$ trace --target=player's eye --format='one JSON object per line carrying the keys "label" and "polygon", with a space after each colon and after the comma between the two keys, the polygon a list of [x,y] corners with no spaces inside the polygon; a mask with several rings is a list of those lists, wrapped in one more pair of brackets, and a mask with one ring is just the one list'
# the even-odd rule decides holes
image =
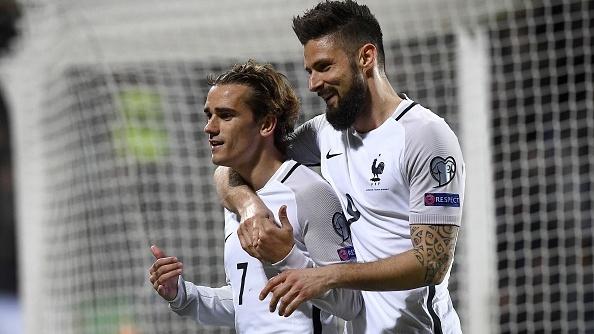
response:
{"label": "player's eye", "polygon": [[228,112],[222,112],[218,114],[218,117],[223,120],[228,121],[232,119],[234,115],[232,113]]}
{"label": "player's eye", "polygon": [[318,64],[317,65],[315,69],[317,70],[315,71],[321,72],[325,72],[329,71],[332,67],[332,64],[328,62],[323,62]]}

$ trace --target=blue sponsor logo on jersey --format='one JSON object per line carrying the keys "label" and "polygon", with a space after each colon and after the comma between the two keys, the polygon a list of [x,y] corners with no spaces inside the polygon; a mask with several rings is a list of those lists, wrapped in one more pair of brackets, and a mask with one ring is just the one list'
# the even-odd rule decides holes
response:
{"label": "blue sponsor logo on jersey", "polygon": [[339,257],[341,261],[347,261],[351,260],[356,259],[356,255],[353,246],[349,246],[347,247],[341,248],[337,250]]}
{"label": "blue sponsor logo on jersey", "polygon": [[456,207],[460,207],[460,201],[459,194],[449,193],[425,193],[424,198],[424,202],[425,206],[435,206]]}

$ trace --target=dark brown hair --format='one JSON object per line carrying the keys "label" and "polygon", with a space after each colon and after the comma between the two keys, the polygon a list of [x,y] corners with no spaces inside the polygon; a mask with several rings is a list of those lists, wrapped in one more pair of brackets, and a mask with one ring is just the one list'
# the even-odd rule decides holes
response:
{"label": "dark brown hair", "polygon": [[378,51],[378,66],[384,71],[385,58],[383,44],[383,35],[378,21],[366,5],[360,5],[354,1],[350,0],[344,1],[329,1],[321,2],[313,8],[307,11],[301,16],[297,16],[293,18],[293,29],[302,45],[305,45],[308,41],[331,35],[342,47],[349,55],[353,56],[357,50],[365,44],[370,43],[374,45]]}

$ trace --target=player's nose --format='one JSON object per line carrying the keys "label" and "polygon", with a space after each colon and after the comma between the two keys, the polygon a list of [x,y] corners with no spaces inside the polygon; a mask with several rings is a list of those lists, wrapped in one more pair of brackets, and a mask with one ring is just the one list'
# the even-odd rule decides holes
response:
{"label": "player's nose", "polygon": [[209,119],[204,127],[203,131],[208,134],[210,135],[215,134],[217,134],[219,130],[218,127],[218,123],[216,120],[215,116],[214,116]]}
{"label": "player's nose", "polygon": [[323,80],[321,80],[320,75],[316,72],[312,72],[309,77],[308,85],[311,92],[316,92],[320,90],[322,86],[323,82]]}

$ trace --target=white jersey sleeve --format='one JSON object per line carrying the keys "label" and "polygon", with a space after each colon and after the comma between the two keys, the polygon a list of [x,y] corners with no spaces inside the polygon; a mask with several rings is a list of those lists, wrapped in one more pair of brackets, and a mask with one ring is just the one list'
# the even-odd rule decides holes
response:
{"label": "white jersey sleeve", "polygon": [[188,317],[203,325],[207,325],[235,327],[235,314],[233,302],[233,293],[230,285],[226,285],[218,288],[214,288],[194,285],[192,282],[187,282],[180,276],[178,283],[178,293],[175,299],[168,304],[171,310],[182,316]]}
{"label": "white jersey sleeve", "polygon": [[289,143],[287,151],[289,157],[307,166],[316,166],[320,164],[320,157],[321,157],[318,140],[318,134],[322,126],[324,126],[324,115],[322,114],[311,119],[299,126],[293,133],[289,135]]}
{"label": "white jersey sleeve", "polygon": [[[300,229],[299,234],[304,243],[309,256],[305,254],[297,247],[293,247],[292,251],[285,259],[273,265],[281,270],[320,266],[356,261],[355,253],[353,248],[349,229],[338,198],[329,184],[314,172],[306,168],[301,168],[294,172],[295,176],[287,179],[284,184],[293,189],[295,196],[298,220]],[[311,301],[314,305],[323,310],[347,320],[354,318],[361,310],[363,303],[363,299],[360,291],[348,289],[333,289],[323,296]]]}
{"label": "white jersey sleeve", "polygon": [[400,170],[404,173],[403,179],[408,180],[410,189],[410,224],[460,225],[465,183],[465,167],[459,143],[456,136],[443,119],[435,116],[413,122],[407,123],[407,116],[401,120],[406,129],[406,147]]}

